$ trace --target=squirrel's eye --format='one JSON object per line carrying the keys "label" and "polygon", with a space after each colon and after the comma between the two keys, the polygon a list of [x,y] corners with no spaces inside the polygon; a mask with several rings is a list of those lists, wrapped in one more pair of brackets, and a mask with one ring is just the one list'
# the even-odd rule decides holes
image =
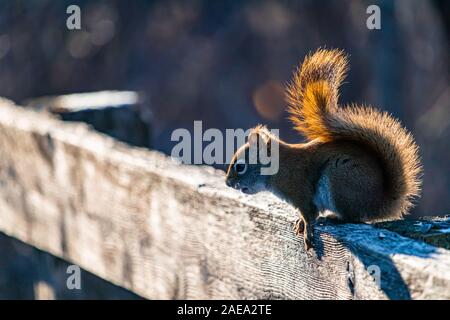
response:
{"label": "squirrel's eye", "polygon": [[234,165],[234,170],[239,174],[244,174],[247,169],[247,164],[244,162],[239,162],[237,161]]}

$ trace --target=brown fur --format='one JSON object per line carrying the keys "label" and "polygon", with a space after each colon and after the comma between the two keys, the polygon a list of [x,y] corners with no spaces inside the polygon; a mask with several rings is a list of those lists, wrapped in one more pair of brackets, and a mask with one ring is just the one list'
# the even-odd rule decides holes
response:
{"label": "brown fur", "polygon": [[269,190],[283,198],[300,210],[302,218],[296,227],[298,232],[304,231],[305,244],[308,249],[312,244],[312,226],[321,211],[333,211],[338,220],[356,222],[384,220],[399,218],[411,208],[413,199],[419,195],[421,182],[421,166],[418,154],[418,148],[409,132],[393,117],[370,107],[352,105],[344,107],[338,107],[338,90],[347,69],[347,59],[341,50],[319,50],[313,55],[306,57],[300,69],[295,72],[292,83],[287,87],[287,98],[292,121],[296,129],[311,142],[304,144],[286,144],[270,134],[265,127],[259,126],[252,130],[251,135],[264,138],[262,145],[268,146],[275,138],[279,143],[279,157],[280,168],[277,174],[265,177],[258,177],[255,173],[259,166],[249,166],[249,172],[244,175],[237,174],[233,168],[237,158],[246,152],[254,139],[239,149],[233,158],[227,173],[227,184],[239,188],[243,186],[248,193],[258,192],[264,189]]}

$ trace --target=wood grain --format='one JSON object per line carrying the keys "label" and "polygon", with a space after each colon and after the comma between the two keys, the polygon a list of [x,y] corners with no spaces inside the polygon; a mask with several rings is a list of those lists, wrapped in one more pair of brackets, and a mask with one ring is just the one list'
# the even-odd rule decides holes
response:
{"label": "wood grain", "polygon": [[[268,194],[247,196],[225,187],[222,174],[210,168],[178,165],[160,153],[130,147],[90,130],[83,124],[65,123],[31,111],[24,110],[6,101],[0,101],[0,231],[78,265],[107,280],[151,299],[407,299],[450,298],[450,252],[370,225],[320,225],[315,228],[316,250],[312,255],[305,253],[302,240],[294,235],[291,228],[296,215],[292,208]],[[381,285],[377,285],[370,273],[375,265],[380,269]]]}

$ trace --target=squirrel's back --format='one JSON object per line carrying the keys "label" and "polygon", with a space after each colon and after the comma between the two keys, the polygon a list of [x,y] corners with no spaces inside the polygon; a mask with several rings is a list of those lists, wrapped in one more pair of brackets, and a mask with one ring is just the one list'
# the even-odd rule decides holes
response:
{"label": "squirrel's back", "polygon": [[338,106],[339,88],[346,73],[348,64],[345,54],[338,50],[320,50],[305,58],[304,62],[294,75],[292,83],[288,86],[287,95],[291,117],[296,129],[309,140],[315,140],[326,142],[341,140],[352,141],[369,147],[379,159],[383,169],[385,185],[383,206],[380,213],[379,219],[395,218],[404,215],[412,205],[412,200],[420,194],[421,174],[422,169],[418,154],[418,148],[411,134],[394,118],[388,114],[371,107],[352,105],[342,107]]}

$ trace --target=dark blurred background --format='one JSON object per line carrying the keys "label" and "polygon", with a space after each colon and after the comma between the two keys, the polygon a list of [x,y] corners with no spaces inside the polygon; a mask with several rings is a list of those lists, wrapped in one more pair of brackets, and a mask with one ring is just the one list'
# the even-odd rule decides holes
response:
{"label": "dark blurred background", "polygon": [[[32,97],[111,89],[139,91],[144,94],[153,117],[152,132],[154,148],[170,154],[173,144],[170,140],[171,131],[181,127],[192,128],[194,120],[203,120],[203,128],[248,128],[260,122],[279,129],[282,138],[295,143],[299,138],[286,118],[283,85],[289,80],[293,70],[307,53],[321,47],[345,49],[350,55],[351,70],[342,91],[341,102],[362,102],[377,106],[394,114],[413,132],[420,146],[425,168],[423,195],[413,215],[435,215],[448,213],[450,208],[450,147],[450,99],[449,70],[450,1],[441,0],[351,1],[336,0],[332,1],[273,1],[56,1],[35,0],[11,1],[1,0],[0,5],[0,94],[19,103]],[[81,7],[81,30],[67,30],[66,25],[66,8],[73,3]],[[381,30],[370,30],[366,28],[367,6],[377,4],[381,9]]]}

